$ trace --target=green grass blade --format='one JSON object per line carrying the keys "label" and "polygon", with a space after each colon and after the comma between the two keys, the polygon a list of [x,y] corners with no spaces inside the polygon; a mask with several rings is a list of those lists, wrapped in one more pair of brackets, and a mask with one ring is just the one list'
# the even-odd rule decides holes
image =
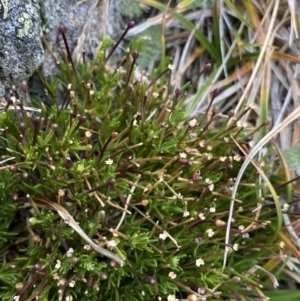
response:
{"label": "green grass blade", "polygon": [[220,47],[216,48],[214,44],[209,42],[209,41],[206,37],[200,30],[196,29],[195,29],[195,25],[184,17],[184,16],[180,14],[175,12],[171,12],[170,14],[175,18],[184,26],[190,31],[196,30],[195,31],[194,34],[196,38],[200,43],[206,49],[216,62],[220,62],[221,60],[221,56],[219,48]]}

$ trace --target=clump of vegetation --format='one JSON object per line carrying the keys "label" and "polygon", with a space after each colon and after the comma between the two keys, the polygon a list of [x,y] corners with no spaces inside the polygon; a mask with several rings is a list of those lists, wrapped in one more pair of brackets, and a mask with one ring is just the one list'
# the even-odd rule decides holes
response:
{"label": "clump of vegetation", "polygon": [[[168,61],[164,70],[152,76],[136,75],[135,70],[139,54],[133,47],[118,67],[112,70],[107,67],[105,54],[112,41],[105,40],[94,63],[75,66],[67,50],[65,63],[60,63],[61,75],[45,84],[53,103],[50,107],[37,100],[25,107],[27,84],[22,85],[22,96],[13,91],[1,116],[1,133],[0,146],[2,156],[0,202],[0,251],[2,255],[0,272],[1,300],[115,300],[266,300],[267,290],[278,286],[276,276],[282,265],[273,259],[279,257],[285,244],[277,237],[278,211],[265,184],[259,184],[257,171],[254,167],[247,169],[234,201],[231,196],[234,183],[252,142],[252,137],[265,123],[255,128],[245,128],[240,119],[250,108],[237,115],[230,111],[228,115],[221,114],[211,105],[219,90],[214,91],[205,113],[196,118],[187,115],[184,105],[189,86],[182,90],[173,88],[168,81],[173,66]],[[270,148],[261,159],[264,174],[270,176],[280,169],[280,161],[275,159],[274,151]],[[237,204],[228,225],[229,208],[232,201]],[[279,176],[269,178],[274,183],[282,183]],[[264,205],[264,212],[254,211],[260,204]],[[224,252],[229,253],[228,260],[224,263]],[[229,243],[225,244],[226,231],[229,235]],[[56,98],[64,90],[63,100]],[[65,39],[65,28],[59,28]],[[270,156],[274,159],[272,164],[268,163]],[[207,65],[202,72],[209,72]]]}

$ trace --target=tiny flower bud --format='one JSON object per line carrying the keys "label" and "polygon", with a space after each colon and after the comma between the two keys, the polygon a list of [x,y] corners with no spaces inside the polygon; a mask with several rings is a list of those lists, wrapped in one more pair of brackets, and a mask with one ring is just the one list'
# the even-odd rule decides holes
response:
{"label": "tiny flower bud", "polygon": [[135,23],[134,21],[131,21],[127,23],[127,28],[130,29],[134,27]]}
{"label": "tiny flower bud", "polygon": [[41,118],[38,116],[34,116],[32,120],[34,124],[38,125],[40,122]]}
{"label": "tiny flower bud", "polygon": [[148,279],[148,283],[153,285],[154,283],[155,285],[156,281],[155,277],[149,276]]}
{"label": "tiny flower bud", "polygon": [[194,172],[191,176],[191,178],[194,183],[198,183],[201,179],[203,177],[201,177],[199,172]]}
{"label": "tiny flower bud", "polygon": [[196,295],[194,294],[192,294],[188,296],[187,299],[189,301],[196,301],[198,299]]}
{"label": "tiny flower bud", "polygon": [[115,268],[117,266],[117,262],[113,260],[112,259],[109,263],[110,267]]}
{"label": "tiny flower bud", "polygon": [[11,167],[9,168],[11,172],[17,172],[18,170],[18,166],[16,165],[11,165],[13,166],[9,166]]}
{"label": "tiny flower bud", "polygon": [[232,118],[234,115],[234,111],[232,110],[230,110],[227,115],[228,115],[228,117]]}
{"label": "tiny flower bud", "polygon": [[118,132],[112,132],[111,134],[111,138],[115,138],[118,137]]}
{"label": "tiny flower bud", "polygon": [[24,286],[25,285],[21,282],[17,283],[16,282],[15,288],[18,290],[23,288]]}
{"label": "tiny flower bud", "polygon": [[80,116],[79,121],[80,124],[84,123],[85,121],[86,123],[87,117],[83,115],[84,116]]}
{"label": "tiny flower bud", "polygon": [[219,95],[221,91],[219,88],[217,88],[213,90],[213,97],[215,97]]}
{"label": "tiny flower bud", "polygon": [[23,135],[26,129],[26,125],[24,123],[20,123],[19,128],[20,131]]}
{"label": "tiny flower bud", "polygon": [[226,170],[232,170],[233,169],[233,165],[232,164],[228,164],[226,167]]}
{"label": "tiny flower bud", "polygon": [[103,281],[107,279],[108,277],[107,273],[105,272],[101,272],[100,275],[100,279]]}
{"label": "tiny flower bud", "polygon": [[178,88],[176,89],[175,90],[175,96],[177,97],[181,96],[182,92],[182,90]]}
{"label": "tiny flower bud", "polygon": [[95,291],[99,291],[99,285],[98,284],[94,284],[93,287],[94,292]]}
{"label": "tiny flower bud", "polygon": [[21,180],[27,180],[29,176],[27,172],[22,172],[20,175]]}
{"label": "tiny flower bud", "polygon": [[193,161],[191,160],[187,160],[186,163],[187,166],[192,166],[193,165]]}
{"label": "tiny flower bud", "polygon": [[58,28],[58,32],[61,34],[65,34],[67,30],[65,26],[61,24]]}
{"label": "tiny flower bud", "polygon": [[221,227],[227,224],[225,223],[227,222],[225,222],[220,219],[216,219],[215,222],[216,226]]}
{"label": "tiny flower bud", "polygon": [[26,93],[28,90],[28,85],[24,80],[21,84],[21,88],[22,92]]}
{"label": "tiny flower bud", "polygon": [[17,193],[12,193],[11,195],[11,199],[14,201],[18,200],[19,196]]}
{"label": "tiny flower bud", "polygon": [[54,132],[58,130],[59,126],[55,123],[51,125],[51,128]]}
{"label": "tiny flower bud", "polygon": [[71,264],[75,264],[78,263],[79,259],[78,258],[73,256],[73,257],[70,258],[70,262]]}
{"label": "tiny flower bud", "polygon": [[115,184],[116,180],[115,179],[110,179],[107,183],[109,186],[113,186]]}
{"label": "tiny flower bud", "polygon": [[205,288],[201,287],[198,288],[198,292],[200,295],[204,295],[206,292]]}
{"label": "tiny flower bud", "polygon": [[132,58],[135,60],[137,60],[139,56],[139,53],[138,52],[134,52],[132,55]]}
{"label": "tiny flower bud", "polygon": [[205,64],[203,68],[203,71],[206,73],[210,71],[211,69],[211,64],[209,63],[207,64]]}

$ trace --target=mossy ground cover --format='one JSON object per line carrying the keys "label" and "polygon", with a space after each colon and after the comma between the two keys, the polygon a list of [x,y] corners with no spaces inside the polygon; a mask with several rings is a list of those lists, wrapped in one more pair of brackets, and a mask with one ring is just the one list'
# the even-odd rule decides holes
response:
{"label": "mossy ground cover", "polygon": [[[240,120],[254,108],[246,105],[239,113],[220,113],[213,100],[221,93],[217,88],[210,94],[207,109],[195,117],[188,113],[184,103],[193,85],[177,89],[169,83],[174,66],[167,59],[156,74],[147,75],[135,72],[139,54],[134,43],[117,68],[108,68],[106,53],[112,42],[104,39],[102,47],[93,63],[77,65],[70,60],[70,53],[65,53],[65,62],[60,62],[60,76],[45,84],[51,102],[49,106],[36,99],[26,104],[27,84],[23,85],[21,94],[13,90],[1,115],[1,149],[0,232],[1,267],[0,272],[0,300],[73,300],[162,300],[166,301],[185,300],[265,300],[278,285],[277,279],[294,247],[278,222],[281,217],[268,185],[259,180],[262,170],[279,196],[286,194],[285,179],[282,175],[282,161],[273,146],[267,147],[258,160],[258,168],[249,165],[239,186],[237,196],[232,200],[232,191],[237,176],[253,145],[253,137],[263,128],[267,128],[268,123],[264,121],[257,125],[245,124]],[[231,201],[235,201],[233,217],[229,219]],[[297,298],[297,292],[284,292],[286,296]],[[229,257],[224,264],[225,253]],[[226,233],[230,240],[226,244]],[[67,35],[61,27],[61,33]]]}

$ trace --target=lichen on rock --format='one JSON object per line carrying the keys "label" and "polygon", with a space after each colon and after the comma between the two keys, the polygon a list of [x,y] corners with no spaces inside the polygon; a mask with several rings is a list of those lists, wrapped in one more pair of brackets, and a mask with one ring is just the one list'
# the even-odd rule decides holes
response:
{"label": "lichen on rock", "polygon": [[44,56],[44,52],[41,39],[42,30],[41,29],[41,20],[39,10],[39,5],[37,0],[0,0],[0,97],[3,97],[7,89],[14,85],[18,87],[23,80],[27,80],[33,73],[36,68],[42,63]]}

